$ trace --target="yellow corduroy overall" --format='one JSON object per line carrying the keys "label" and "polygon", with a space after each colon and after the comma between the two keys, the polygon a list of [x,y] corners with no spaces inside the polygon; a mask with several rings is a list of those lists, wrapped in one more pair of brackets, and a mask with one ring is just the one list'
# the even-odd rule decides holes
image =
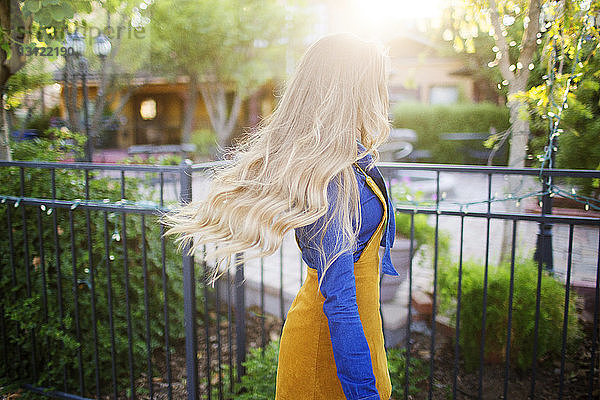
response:
{"label": "yellow corduroy overall", "polygon": [[[327,319],[323,311],[324,298],[318,288],[318,276],[315,268],[308,267],[306,279],[295,298],[287,315],[281,338],[278,363],[276,400],[331,400],[346,399],[337,375]],[[379,295],[380,260],[378,250],[384,230],[387,215],[385,198],[372,178],[357,165],[358,169],[366,176],[366,182],[383,204],[384,210],[382,219],[358,259],[354,264],[354,271],[356,286],[356,297],[360,318],[368,344],[377,388],[382,400],[389,400],[392,390],[384,344]]]}

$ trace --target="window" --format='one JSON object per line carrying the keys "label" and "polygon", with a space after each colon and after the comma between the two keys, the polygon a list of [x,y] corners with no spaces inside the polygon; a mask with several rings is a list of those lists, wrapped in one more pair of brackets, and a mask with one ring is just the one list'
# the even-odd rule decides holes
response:
{"label": "window", "polygon": [[157,113],[156,106],[156,102],[155,100],[150,98],[151,99],[146,99],[141,102],[140,107],[140,113],[141,117],[145,120],[151,120],[155,118]]}
{"label": "window", "polygon": [[429,102],[432,104],[446,104],[457,103],[459,95],[459,89],[455,86],[433,86],[430,90]]}

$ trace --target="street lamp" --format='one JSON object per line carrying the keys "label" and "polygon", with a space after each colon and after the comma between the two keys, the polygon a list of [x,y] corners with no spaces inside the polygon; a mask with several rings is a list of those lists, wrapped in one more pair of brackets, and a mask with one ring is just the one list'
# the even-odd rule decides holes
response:
{"label": "street lamp", "polygon": [[94,54],[100,58],[101,63],[100,74],[101,74],[100,83],[98,86],[97,96],[102,98],[103,94],[103,90],[104,72],[105,70],[104,65],[106,58],[110,53],[111,49],[111,44],[108,38],[104,34],[100,33],[96,38],[92,48]]}
{"label": "street lamp", "polygon": [[92,162],[93,147],[92,140],[90,136],[89,116],[88,109],[88,90],[87,86],[88,60],[84,57],[85,49],[85,39],[83,35],[76,30],[73,34],[72,39],[72,44],[74,55],[79,59],[79,63],[81,75],[83,100],[84,122],[84,126],[86,138],[85,158],[87,162]]}
{"label": "street lamp", "polygon": [[[84,35],[76,29],[73,33],[66,34],[64,45],[67,50],[65,56],[66,61],[64,79],[66,87],[68,84],[69,58],[73,56],[74,60],[78,60],[82,85],[83,109],[84,125],[86,138],[85,155],[85,161],[91,162],[93,153],[93,144],[91,131],[89,122],[88,95],[87,79],[89,67],[88,61],[85,55],[86,44]],[[92,48],[94,54],[100,58],[103,64],[110,52],[112,47],[110,41],[105,35],[101,33],[96,38]],[[98,93],[100,97],[102,88],[100,86]],[[102,74],[104,69],[102,66],[101,72]]]}
{"label": "street lamp", "polygon": [[76,29],[73,33],[67,36],[68,37],[70,36],[71,47],[73,48],[73,53],[77,56],[83,56],[83,55],[85,51],[85,39],[83,35]]}
{"label": "street lamp", "polygon": [[103,60],[107,56],[110,54],[111,48],[111,44],[108,38],[104,34],[100,33],[96,38],[93,47],[93,51],[95,55],[99,57]]}

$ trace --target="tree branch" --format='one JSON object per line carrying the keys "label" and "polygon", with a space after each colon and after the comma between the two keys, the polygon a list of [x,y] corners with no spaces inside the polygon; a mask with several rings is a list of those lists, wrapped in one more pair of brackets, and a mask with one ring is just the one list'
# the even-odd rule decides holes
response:
{"label": "tree branch", "polygon": [[119,105],[116,108],[112,113],[112,114],[105,122],[101,127],[101,131],[109,125],[117,121],[117,117],[119,117],[124,107],[127,103],[133,92],[138,86],[135,86],[128,90],[123,97],[121,97]]}
{"label": "tree branch", "polygon": [[496,41],[501,53],[501,57],[499,61],[499,67],[503,78],[509,81],[511,81],[514,75],[509,69],[510,65],[509,46],[506,40],[506,37],[502,35],[503,30],[500,19],[500,15],[498,10],[498,6],[495,0],[489,0],[490,12],[490,18],[495,31],[498,38]]}
{"label": "tree branch", "polygon": [[10,41],[10,49],[12,54],[10,60],[7,60],[7,53],[0,49],[0,86],[4,87],[9,78],[23,67],[26,62],[26,57],[19,54],[17,45],[28,43],[30,40],[30,29],[33,21],[32,17],[24,18],[21,10],[16,1],[10,0],[5,0],[0,3],[0,26],[4,32],[7,32],[9,38],[3,37],[3,39]]}
{"label": "tree branch", "polygon": [[212,126],[215,132],[219,133],[219,128],[216,123],[218,119],[217,114],[213,105],[214,105],[215,100],[210,89],[208,88],[206,83],[201,85],[201,91],[205,106]]}
{"label": "tree branch", "polygon": [[239,89],[234,92],[234,97],[233,102],[227,123],[225,128],[226,132],[231,133],[237,121],[241,107],[242,100],[242,96]]}
{"label": "tree branch", "polygon": [[527,71],[527,75],[529,70],[525,69],[525,65],[529,65],[532,59],[534,53],[537,48],[537,34],[539,31],[539,20],[541,9],[541,4],[540,0],[530,0],[529,8],[528,12],[529,22],[526,29],[524,30],[521,42],[522,46],[523,46],[519,57],[519,61],[524,66],[523,71]]}

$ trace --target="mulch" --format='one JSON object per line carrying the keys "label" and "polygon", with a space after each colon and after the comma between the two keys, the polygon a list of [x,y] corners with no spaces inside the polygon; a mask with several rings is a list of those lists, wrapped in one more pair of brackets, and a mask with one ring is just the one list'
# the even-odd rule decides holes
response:
{"label": "mulch", "polygon": [[[564,382],[562,400],[589,400],[588,394],[592,343],[592,324],[584,325],[585,337],[578,345],[578,349],[569,353],[573,356],[565,360]],[[454,338],[438,334],[436,338],[436,349],[434,357],[434,370],[432,392],[432,399],[451,399],[453,395],[453,382],[455,365]],[[535,391],[534,399],[549,400],[559,399],[560,383],[560,360],[541,359],[536,368]],[[504,363],[502,359],[500,363],[489,363],[484,365],[482,377],[482,400],[503,399],[505,370]],[[467,400],[479,398],[479,370],[470,373],[465,372],[464,363],[460,360],[457,378],[456,398]],[[532,381],[530,371],[520,373],[511,368],[509,374],[507,400],[528,400]],[[411,356],[422,360],[430,366],[431,337],[423,334],[414,334],[411,349]],[[592,399],[600,399],[599,349],[597,345],[595,361],[595,372]],[[419,387],[422,392],[414,399],[428,399],[429,376],[427,375]]]}
{"label": "mulch", "polygon": [[[219,398],[219,381],[224,398],[230,398],[229,371],[230,360],[235,366],[235,328],[231,327],[231,338],[226,317],[221,317],[218,326],[215,322],[209,327],[208,342],[205,327],[198,324],[198,379],[201,398],[207,398],[208,388],[207,361],[211,367],[210,379],[213,398]],[[588,400],[589,372],[591,363],[592,327],[590,323],[584,323],[585,335],[573,357],[566,360],[563,393],[563,400]],[[438,333],[436,340],[432,394],[434,400],[453,399],[454,355],[454,338]],[[560,371],[560,360],[540,360],[537,370],[535,388],[535,399],[551,400],[559,399]],[[172,398],[176,400],[187,399],[186,382],[187,378],[184,340],[173,342],[170,361]],[[504,363],[484,365],[482,377],[482,400],[502,399],[505,371]],[[153,367],[152,389],[154,399],[168,399],[169,387],[167,380],[165,352],[161,349],[152,353]],[[463,361],[459,361],[459,372],[457,377],[456,398],[465,400],[478,399],[479,372],[465,372]],[[510,370],[507,400],[528,400],[531,386],[531,375]],[[263,340],[262,320],[258,310],[250,309],[247,314],[246,344],[248,349],[260,347]],[[425,334],[414,332],[411,337],[411,357],[422,360],[428,369],[430,362],[431,337]],[[264,336],[267,342],[278,339],[281,331],[281,319],[266,315]],[[147,375],[142,372],[135,381],[136,399],[150,399]],[[429,372],[416,378],[419,393],[409,399],[428,399]],[[597,345],[593,399],[600,399],[599,349]],[[12,393],[0,398],[15,399],[22,393]],[[119,394],[119,399],[128,399],[124,388]],[[206,351],[207,342],[209,350],[209,360]],[[212,317],[216,322],[216,313]]]}

